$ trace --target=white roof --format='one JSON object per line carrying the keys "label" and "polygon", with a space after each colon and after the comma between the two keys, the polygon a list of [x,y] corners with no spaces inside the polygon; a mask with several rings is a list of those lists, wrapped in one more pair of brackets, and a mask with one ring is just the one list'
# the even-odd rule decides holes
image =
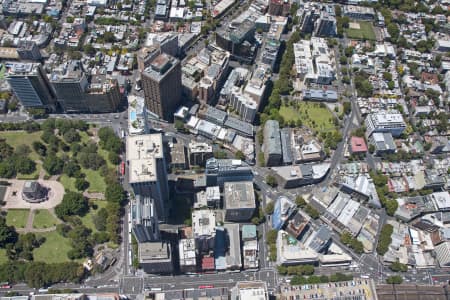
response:
{"label": "white roof", "polygon": [[127,141],[126,145],[127,147],[126,156],[130,171],[129,174],[129,183],[158,181],[157,174],[156,159],[163,159],[163,151],[162,134],[144,134],[146,135],[131,136],[127,136]]}

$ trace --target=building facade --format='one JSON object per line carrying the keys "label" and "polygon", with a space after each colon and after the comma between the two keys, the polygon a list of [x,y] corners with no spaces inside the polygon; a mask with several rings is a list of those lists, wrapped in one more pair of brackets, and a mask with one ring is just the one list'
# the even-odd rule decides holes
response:
{"label": "building facade", "polygon": [[164,53],[157,56],[143,72],[141,77],[142,81],[142,85],[144,92],[146,105],[147,109],[165,120],[172,120],[175,112],[181,100],[182,89],[181,80],[181,65],[179,60]]}
{"label": "building facade", "polygon": [[278,166],[281,164],[282,156],[282,150],[280,134],[280,130],[278,121],[273,120],[269,120],[265,122],[263,134],[264,132],[264,147],[265,165],[269,167],[274,166]]}
{"label": "building facade", "polygon": [[45,72],[40,64],[32,63],[14,63],[9,66],[6,74],[7,80],[16,96],[25,108],[42,108],[51,111],[56,111],[56,98]]}
{"label": "building facade", "polygon": [[153,200],[158,218],[163,221],[167,218],[168,210],[167,208],[169,196],[169,192],[167,174],[167,169],[164,154],[162,136],[161,134],[144,134],[146,135],[128,136],[126,144],[127,148],[126,156],[128,169],[129,182],[133,189],[135,195],[140,195],[145,198],[149,197]]}

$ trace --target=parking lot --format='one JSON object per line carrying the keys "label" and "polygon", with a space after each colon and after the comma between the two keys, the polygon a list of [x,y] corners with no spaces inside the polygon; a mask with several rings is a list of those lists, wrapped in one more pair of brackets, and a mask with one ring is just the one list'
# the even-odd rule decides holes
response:
{"label": "parking lot", "polygon": [[281,289],[282,299],[288,300],[307,299],[340,299],[341,297],[345,297],[345,299],[358,299],[362,300],[367,299],[373,299],[373,295],[375,294],[375,283],[370,279],[366,279],[356,278],[352,281],[318,284],[310,284],[294,286],[286,285],[282,286]]}

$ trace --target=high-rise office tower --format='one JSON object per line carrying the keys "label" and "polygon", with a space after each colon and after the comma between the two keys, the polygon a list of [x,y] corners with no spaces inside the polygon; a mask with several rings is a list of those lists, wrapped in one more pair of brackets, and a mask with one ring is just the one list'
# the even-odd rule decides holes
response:
{"label": "high-rise office tower", "polygon": [[21,103],[26,108],[42,108],[53,112],[56,108],[56,99],[46,74],[40,64],[34,63],[13,63],[7,65],[8,69],[6,74],[8,82],[13,90],[14,93]]}
{"label": "high-rise office tower", "polygon": [[181,65],[179,60],[167,54],[163,53],[153,59],[149,66],[142,73],[141,79],[145,97],[145,101],[147,109],[165,120],[172,120],[174,112],[175,112],[181,100],[182,87],[181,82]]}
{"label": "high-rise office tower", "polygon": [[137,197],[146,203],[143,209],[152,210],[155,206],[155,213],[148,211],[139,213],[140,215],[153,216],[149,219],[157,218],[163,221],[167,218],[168,212],[167,205],[168,207],[169,192],[166,165],[164,155],[162,136],[161,134],[143,134],[145,135],[128,136],[126,146],[126,155],[128,170],[129,183],[132,187],[135,195],[140,195]]}
{"label": "high-rise office tower", "polygon": [[50,78],[50,81],[54,89],[58,101],[65,112],[90,112],[89,107],[85,95],[89,83],[83,71],[80,61],[69,61],[54,70]]}

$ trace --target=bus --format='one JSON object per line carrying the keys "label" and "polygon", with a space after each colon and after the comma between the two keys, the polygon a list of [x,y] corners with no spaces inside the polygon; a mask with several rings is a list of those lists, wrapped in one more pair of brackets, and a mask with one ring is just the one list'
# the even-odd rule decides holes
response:
{"label": "bus", "polygon": [[214,288],[214,286],[212,285],[202,285],[198,287],[200,288],[198,289],[203,289]]}
{"label": "bus", "polygon": [[123,177],[125,174],[125,163],[122,161],[120,168],[120,172]]}

